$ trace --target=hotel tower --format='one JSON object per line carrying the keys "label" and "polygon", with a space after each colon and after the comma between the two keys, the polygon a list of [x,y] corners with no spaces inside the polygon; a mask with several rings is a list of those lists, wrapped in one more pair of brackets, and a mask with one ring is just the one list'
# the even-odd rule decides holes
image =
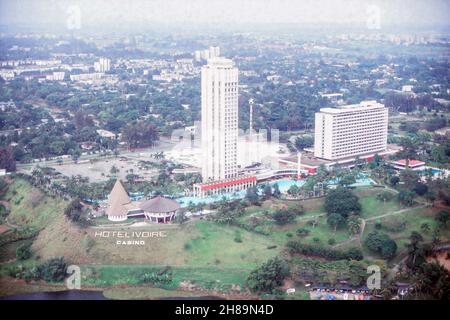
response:
{"label": "hotel tower", "polygon": [[358,104],[343,106],[335,108],[322,108],[315,116],[314,157],[330,160],[336,160],[372,154],[386,151],[387,147],[388,119],[388,109],[382,104],[372,101],[363,101]]}
{"label": "hotel tower", "polygon": [[202,67],[201,76],[201,110],[202,168],[202,174],[203,182],[234,178],[237,174],[237,153],[238,131],[238,70],[231,60],[220,57],[216,57],[208,60],[208,64]]}

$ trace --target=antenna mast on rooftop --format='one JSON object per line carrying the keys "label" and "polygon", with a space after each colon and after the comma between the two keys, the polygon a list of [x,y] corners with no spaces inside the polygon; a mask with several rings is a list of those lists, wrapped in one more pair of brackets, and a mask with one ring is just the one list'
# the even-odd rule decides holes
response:
{"label": "antenna mast on rooftop", "polygon": [[249,109],[250,107],[249,116],[249,133],[250,137],[251,137],[253,129],[253,108],[254,100],[255,99],[251,98],[249,100]]}

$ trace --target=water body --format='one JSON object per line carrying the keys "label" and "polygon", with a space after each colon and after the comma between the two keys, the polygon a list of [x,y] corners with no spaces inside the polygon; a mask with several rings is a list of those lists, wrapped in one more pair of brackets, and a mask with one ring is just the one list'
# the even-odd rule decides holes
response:
{"label": "water body", "polygon": [[197,297],[169,297],[161,298],[158,300],[226,300],[222,298],[214,296],[199,296]]}
{"label": "water body", "polygon": [[[72,290],[69,291],[47,292],[39,292],[19,294],[10,296],[0,297],[0,300],[111,300],[106,298],[101,291],[94,291]],[[158,300],[225,300],[219,297],[213,296],[199,296],[197,297],[165,297]]]}
{"label": "water body", "polygon": [[19,294],[10,296],[0,297],[0,300],[108,300],[101,291],[68,290],[69,291],[45,292],[38,292]]}

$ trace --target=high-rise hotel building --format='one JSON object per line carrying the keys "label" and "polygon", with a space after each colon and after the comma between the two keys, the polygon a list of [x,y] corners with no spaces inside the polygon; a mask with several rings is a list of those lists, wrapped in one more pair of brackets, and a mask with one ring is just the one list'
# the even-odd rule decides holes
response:
{"label": "high-rise hotel building", "polygon": [[382,152],[386,150],[387,146],[388,116],[388,109],[382,104],[372,101],[362,101],[361,103],[353,105],[342,106],[334,108],[322,108],[315,116],[314,157],[330,160],[336,160],[364,155],[371,153]]}
{"label": "high-rise hotel building", "polygon": [[213,181],[233,178],[237,176],[237,154],[238,132],[238,70],[234,65],[232,60],[220,57],[209,59],[207,64],[201,68],[201,120],[202,174],[203,182]]}

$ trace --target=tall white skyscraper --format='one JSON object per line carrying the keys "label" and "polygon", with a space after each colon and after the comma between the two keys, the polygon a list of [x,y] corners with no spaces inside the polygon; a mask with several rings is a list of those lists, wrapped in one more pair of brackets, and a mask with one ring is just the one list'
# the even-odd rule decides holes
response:
{"label": "tall white skyscraper", "polygon": [[213,58],[221,56],[220,55],[220,48],[217,46],[211,46],[209,49],[209,58]]}
{"label": "tall white skyscraper", "polygon": [[99,61],[94,63],[94,68],[96,72],[102,72],[102,73],[110,71],[110,66],[111,60],[107,58],[100,58]]}
{"label": "tall white skyscraper", "polygon": [[367,154],[385,151],[387,147],[388,117],[388,109],[382,104],[372,101],[362,101],[361,103],[353,105],[342,106],[337,108],[322,108],[319,112],[315,114],[315,126],[314,153],[315,157],[331,160],[335,160],[359,156]]}
{"label": "tall white skyscraper", "polygon": [[201,128],[202,150],[202,177],[204,182],[215,180],[229,179],[237,176],[237,154],[238,132],[238,70],[234,65],[231,59],[217,58],[208,59],[208,64],[202,67],[201,76]]}

